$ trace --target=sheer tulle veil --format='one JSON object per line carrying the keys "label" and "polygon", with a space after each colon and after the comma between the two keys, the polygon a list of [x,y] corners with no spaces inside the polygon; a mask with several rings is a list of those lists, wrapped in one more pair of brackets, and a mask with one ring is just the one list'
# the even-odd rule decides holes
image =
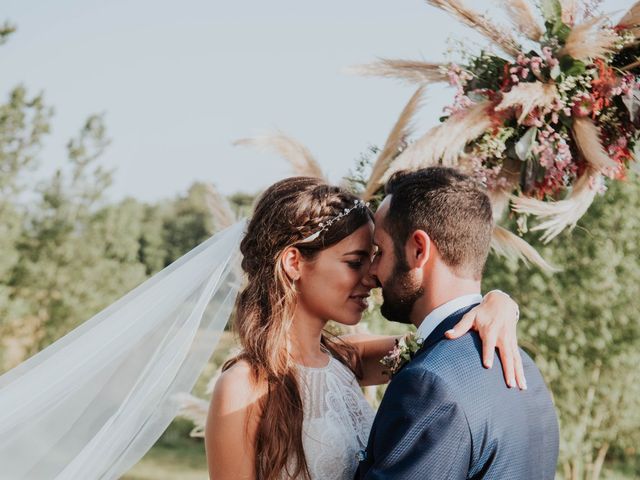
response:
{"label": "sheer tulle veil", "polygon": [[174,418],[179,408],[179,392],[190,391],[217,344],[231,314],[241,282],[239,245],[247,222],[241,221],[215,235],[50,346],[0,377],[0,478],[13,480],[112,479],[119,478],[144,455]]}

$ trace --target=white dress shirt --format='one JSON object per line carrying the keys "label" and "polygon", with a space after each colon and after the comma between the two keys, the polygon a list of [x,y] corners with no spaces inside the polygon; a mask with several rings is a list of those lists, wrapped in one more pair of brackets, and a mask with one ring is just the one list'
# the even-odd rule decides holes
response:
{"label": "white dress shirt", "polygon": [[482,302],[483,297],[480,293],[465,295],[455,298],[436,308],[428,314],[418,328],[417,332],[417,336],[423,340],[426,340],[436,327],[449,316],[455,312],[469,306]]}

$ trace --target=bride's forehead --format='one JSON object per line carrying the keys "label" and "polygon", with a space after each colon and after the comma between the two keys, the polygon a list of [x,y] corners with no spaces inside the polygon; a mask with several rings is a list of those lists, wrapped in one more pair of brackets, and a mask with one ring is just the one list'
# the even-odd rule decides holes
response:
{"label": "bride's forehead", "polygon": [[373,242],[373,223],[369,222],[356,230],[331,247],[329,249],[335,249],[335,251],[350,251],[356,249],[361,249],[368,250]]}

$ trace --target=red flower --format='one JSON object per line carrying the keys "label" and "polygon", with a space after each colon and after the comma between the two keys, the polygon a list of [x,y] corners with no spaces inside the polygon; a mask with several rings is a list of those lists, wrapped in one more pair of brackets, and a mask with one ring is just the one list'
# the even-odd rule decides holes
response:
{"label": "red flower", "polygon": [[591,82],[592,92],[591,97],[593,104],[592,118],[594,118],[601,112],[603,108],[610,106],[611,102],[612,92],[618,85],[619,81],[613,69],[607,66],[605,62],[601,59],[596,59],[595,63],[598,69],[598,77]]}

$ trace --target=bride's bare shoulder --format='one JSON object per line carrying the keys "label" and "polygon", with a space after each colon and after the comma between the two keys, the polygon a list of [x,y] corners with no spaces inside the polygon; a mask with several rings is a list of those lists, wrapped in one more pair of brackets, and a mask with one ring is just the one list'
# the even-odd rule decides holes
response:
{"label": "bride's bare shoulder", "polygon": [[254,467],[255,461],[255,437],[261,416],[260,401],[266,390],[254,378],[252,369],[247,362],[239,360],[221,374],[216,383],[211,399],[205,432],[205,445],[209,470],[211,478],[229,479],[238,478],[255,479]]}
{"label": "bride's bare shoulder", "polygon": [[240,411],[257,403],[266,392],[266,387],[263,382],[257,379],[251,366],[246,360],[239,360],[221,374],[216,383],[211,400],[211,405],[218,413],[222,415]]}

